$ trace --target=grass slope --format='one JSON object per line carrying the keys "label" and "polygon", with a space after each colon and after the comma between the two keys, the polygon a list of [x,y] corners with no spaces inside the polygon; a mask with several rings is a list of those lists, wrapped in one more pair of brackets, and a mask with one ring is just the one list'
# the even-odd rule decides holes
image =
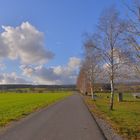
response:
{"label": "grass slope", "polygon": [[113,128],[120,134],[127,138],[128,139],[140,139],[140,99],[134,99],[131,94],[124,94],[124,101],[119,103],[117,100],[117,95],[115,95],[114,111],[109,111],[109,98],[106,98],[110,96],[109,94],[100,94],[100,96],[96,101],[92,101],[90,98],[86,98],[86,103],[87,101],[88,105],[92,106],[92,111],[98,115],[100,117],[104,119],[109,123],[110,123]]}
{"label": "grass slope", "polygon": [[0,94],[0,127],[5,125],[9,122],[15,120],[16,120],[40,108],[45,107],[51,104],[68,96],[72,94],[70,92],[68,93],[60,92],[62,93],[58,93],[36,94],[31,94],[33,93],[27,94],[28,93],[24,94],[25,93],[20,94],[16,93],[12,93]]}

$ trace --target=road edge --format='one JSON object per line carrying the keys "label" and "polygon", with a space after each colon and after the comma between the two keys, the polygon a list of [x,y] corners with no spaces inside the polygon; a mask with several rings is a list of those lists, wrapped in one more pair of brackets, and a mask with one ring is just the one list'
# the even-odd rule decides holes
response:
{"label": "road edge", "polygon": [[102,133],[103,135],[106,140],[127,140],[125,139],[124,139],[118,134],[114,131],[112,127],[108,124],[107,123],[106,121],[97,117],[95,113],[93,113],[87,103],[86,103],[83,95],[79,93],[80,94],[82,99],[84,103],[88,109],[91,115],[95,121],[98,127]]}
{"label": "road edge", "polygon": [[102,128],[101,128],[94,115],[93,112],[92,113],[85,101],[83,95],[82,95],[79,93],[81,97],[83,102],[87,108],[91,115],[96,124],[104,138],[106,139],[104,140],[108,140]]}

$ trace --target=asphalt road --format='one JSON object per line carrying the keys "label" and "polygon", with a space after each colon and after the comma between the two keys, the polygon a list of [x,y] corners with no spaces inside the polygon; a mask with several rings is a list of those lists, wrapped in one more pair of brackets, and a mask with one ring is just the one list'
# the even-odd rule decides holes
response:
{"label": "asphalt road", "polygon": [[30,115],[24,119],[13,125],[2,132],[1,132],[0,136],[0,140],[104,140],[104,138],[102,134],[97,126],[95,122],[84,103],[80,95],[76,94],[56,104],[49,107],[50,108],[43,109]]}

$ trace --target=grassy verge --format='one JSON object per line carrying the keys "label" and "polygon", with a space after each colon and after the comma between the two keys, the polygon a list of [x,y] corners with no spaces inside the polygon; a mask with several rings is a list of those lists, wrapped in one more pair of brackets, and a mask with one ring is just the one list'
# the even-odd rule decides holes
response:
{"label": "grassy verge", "polygon": [[108,99],[109,94],[98,94],[98,97],[96,101],[91,100],[91,98],[89,97],[85,97],[85,100],[92,112],[93,112],[99,117],[105,120],[113,127],[116,132],[120,134],[124,137],[128,139],[140,139],[140,99],[134,99],[131,94],[124,94],[124,101],[119,103],[117,100],[117,95],[115,95],[114,111],[109,111],[109,97]]}
{"label": "grassy verge", "polygon": [[14,120],[17,120],[26,115],[40,108],[46,107],[47,106],[57,101],[65,98],[66,97],[71,95],[71,93],[69,92],[61,92],[57,93],[51,93],[43,94],[45,93],[38,94],[34,94],[30,93],[30,94],[25,93],[20,94],[16,93],[6,93],[0,94],[0,127],[4,126],[8,123]]}

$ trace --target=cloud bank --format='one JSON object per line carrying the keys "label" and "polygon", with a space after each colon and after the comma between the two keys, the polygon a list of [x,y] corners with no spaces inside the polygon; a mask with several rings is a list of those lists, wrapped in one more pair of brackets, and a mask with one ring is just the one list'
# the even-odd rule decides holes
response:
{"label": "cloud bank", "polygon": [[10,74],[6,73],[0,74],[0,84],[26,84],[30,83],[30,82],[19,76],[17,76],[17,74],[13,72],[14,73],[8,73]]}
{"label": "cloud bank", "polygon": [[33,80],[35,84],[47,84],[51,85],[52,84],[70,84],[75,83],[76,80],[78,67],[80,66],[81,61],[80,59],[75,57],[71,57],[69,60],[68,64],[65,66],[58,66],[47,68],[43,66],[31,67],[32,66],[22,65],[20,67],[23,72],[23,75],[28,77],[32,79],[32,82]]}

